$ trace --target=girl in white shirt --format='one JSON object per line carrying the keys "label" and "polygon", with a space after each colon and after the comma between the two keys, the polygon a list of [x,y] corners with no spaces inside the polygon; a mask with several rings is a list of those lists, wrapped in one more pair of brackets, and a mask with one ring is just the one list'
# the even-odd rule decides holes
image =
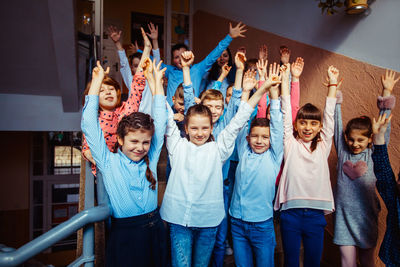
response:
{"label": "girl in white shirt", "polygon": [[[166,134],[168,151],[172,169],[160,211],[162,219],[168,222],[170,226],[172,261],[172,266],[207,266],[214,245],[217,228],[225,215],[223,199],[223,183],[222,166],[232,153],[237,135],[249,118],[254,108],[267,89],[276,84],[280,84],[279,66],[275,65],[274,69],[270,68],[270,75],[267,80],[247,102],[242,102],[236,115],[219,135],[216,142],[212,135],[212,117],[210,109],[201,104],[192,106],[187,113],[185,123],[186,138],[182,138],[170,111]],[[256,83],[255,72],[249,72],[244,75],[243,88],[254,88]],[[191,86],[190,75],[184,79],[185,86]],[[188,59],[188,64],[192,61]]]}

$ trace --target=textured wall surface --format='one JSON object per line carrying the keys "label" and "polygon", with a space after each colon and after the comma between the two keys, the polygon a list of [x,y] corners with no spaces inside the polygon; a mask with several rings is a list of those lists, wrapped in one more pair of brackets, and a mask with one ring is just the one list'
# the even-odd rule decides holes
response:
{"label": "textured wall surface", "polygon": [[[232,53],[236,52],[237,48],[244,45],[247,49],[247,58],[255,58],[258,54],[258,47],[262,44],[267,44],[269,53],[269,62],[279,62],[279,46],[285,43],[291,50],[291,61],[300,56],[304,58],[305,66],[303,73],[300,79],[301,105],[310,102],[323,109],[327,92],[327,88],[322,85],[325,80],[328,65],[335,65],[340,71],[340,76],[344,78],[342,88],[344,99],[342,106],[344,126],[352,118],[363,115],[372,117],[378,114],[376,103],[377,96],[382,93],[381,75],[385,73],[384,69],[337,54],[315,47],[298,42],[263,31],[248,27],[245,38],[235,39],[230,46]],[[194,17],[194,51],[197,62],[203,59],[229,31],[229,20],[199,10]],[[389,146],[390,159],[396,175],[399,171],[400,163],[400,108],[398,105],[393,111],[391,142]],[[336,153],[333,147],[329,161],[333,187],[336,183]],[[380,215],[380,240],[378,244],[381,242],[385,228],[386,211],[382,202],[382,211]],[[398,99],[400,96],[400,81],[394,89],[394,94]],[[330,217],[328,231],[332,233],[332,221]]]}

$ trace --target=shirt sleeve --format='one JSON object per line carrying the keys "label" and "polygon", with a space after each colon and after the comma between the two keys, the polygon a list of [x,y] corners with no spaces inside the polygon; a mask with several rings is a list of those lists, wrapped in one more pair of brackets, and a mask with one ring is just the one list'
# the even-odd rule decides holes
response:
{"label": "shirt sleeve", "polygon": [[183,85],[184,93],[184,104],[185,114],[187,113],[188,109],[192,106],[196,104],[195,102],[195,98],[193,90],[193,85],[191,84],[187,85]]}
{"label": "shirt sleeve", "polygon": [[242,90],[239,89],[239,90],[233,87],[232,95],[231,99],[228,104],[227,109],[222,119],[223,119],[223,126],[225,126],[230,123],[230,122],[237,112],[241,102],[240,103],[241,100]]}
{"label": "shirt sleeve", "polygon": [[237,113],[227,126],[221,131],[216,142],[220,153],[222,163],[224,164],[226,160],[230,157],[234,149],[236,139],[238,135],[240,130],[244,127],[254,109],[246,102],[242,102]]}
{"label": "shirt sleeve", "polygon": [[168,113],[167,126],[165,135],[166,137],[166,145],[168,152],[169,155],[172,156],[175,154],[175,149],[181,138],[180,131],[176,123],[173,118],[174,113],[168,103],[167,105]]}
{"label": "shirt sleeve", "polygon": [[270,121],[270,147],[277,166],[280,166],[281,163],[283,158],[283,121],[282,114],[280,110],[280,101],[278,100],[271,100],[270,116],[271,120]]}
{"label": "shirt sleeve", "polygon": [[160,51],[159,49],[153,49],[152,51],[154,59],[155,59],[156,64],[158,64],[160,61],[161,60]]}
{"label": "shirt sleeve", "polygon": [[335,98],[327,97],[326,99],[326,103],[323,115],[323,126],[321,132],[321,137],[322,141],[325,145],[326,149],[326,156],[328,157],[330,153],[334,131],[334,114],[336,102],[336,96]]}
{"label": "shirt sleeve", "polygon": [[219,90],[221,89],[222,84],[223,83],[219,81],[215,81],[213,84],[212,89]]}
{"label": "shirt sleeve", "polygon": [[389,213],[395,214],[397,209],[396,198],[398,197],[396,192],[397,190],[396,186],[395,176],[391,167],[389,159],[386,145],[374,145],[374,150],[372,155],[372,159],[374,163],[374,172],[377,179],[376,185],[379,193],[384,201]]}
{"label": "shirt sleeve", "polygon": [[134,77],[132,81],[132,90],[130,90],[130,93],[128,98],[127,101],[122,103],[121,107],[117,108],[115,111],[118,117],[118,121],[119,121],[125,116],[129,115],[134,112],[137,112],[139,108],[142,96],[143,91],[145,87],[146,83],[145,76],[144,78],[143,72],[137,72]]}
{"label": "shirt sleeve", "polygon": [[300,109],[300,82],[296,81],[298,82],[291,82],[291,93],[290,91],[291,99],[292,117],[292,121],[294,122],[296,118],[298,110]]}
{"label": "shirt sleeve", "polygon": [[167,122],[167,110],[165,96],[163,95],[155,95],[153,99],[152,110],[152,117],[154,120],[154,127],[155,131],[151,141],[151,147],[149,153],[149,158],[151,162],[155,164],[155,170],[157,165],[161,150],[163,145]]}
{"label": "shirt sleeve", "polygon": [[335,127],[334,128],[334,141],[338,156],[339,157],[342,152],[344,148],[343,146],[345,145],[344,138],[343,126],[341,110],[341,105],[340,103],[336,103],[335,107],[334,120]]}
{"label": "shirt sleeve", "polygon": [[283,122],[284,124],[284,139],[285,149],[286,151],[287,144],[294,140],[293,131],[292,114],[291,109],[290,96],[283,96],[281,97],[282,103]]}
{"label": "shirt sleeve", "polygon": [[83,108],[81,126],[82,130],[86,137],[87,142],[91,150],[92,155],[96,163],[96,165],[100,170],[100,171],[104,169],[106,163],[107,163],[111,153],[108,148],[105,141],[102,129],[101,129],[98,118],[99,99],[98,95],[87,95],[85,98],[85,104]]}
{"label": "shirt sleeve", "polygon": [[129,93],[130,95],[131,85],[133,78],[132,74],[127,57],[125,51],[126,50],[118,50],[118,54],[120,61],[120,72],[122,76],[124,82],[127,88],[129,88]]}
{"label": "shirt sleeve", "polygon": [[196,64],[195,65],[194,67],[198,69],[200,73],[201,77],[209,70],[214,62],[218,59],[225,49],[227,49],[230,44],[232,40],[228,33],[228,35],[221,41],[220,41],[216,48],[213,49],[207,56],[207,57],[200,62]]}

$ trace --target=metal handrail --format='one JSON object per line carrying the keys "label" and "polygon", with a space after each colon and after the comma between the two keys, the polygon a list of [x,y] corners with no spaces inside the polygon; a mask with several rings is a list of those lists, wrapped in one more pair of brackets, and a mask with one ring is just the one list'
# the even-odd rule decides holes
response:
{"label": "metal handrail", "polygon": [[18,266],[38,254],[75,232],[83,227],[85,227],[83,235],[83,252],[82,256],[76,259],[69,267],[76,266],[86,263],[85,266],[93,266],[94,258],[94,238],[93,223],[104,220],[110,216],[111,210],[109,203],[108,196],[105,191],[101,175],[98,171],[97,180],[97,184],[98,200],[99,206],[93,207],[94,199],[94,194],[89,192],[94,192],[94,178],[91,172],[90,164],[86,163],[86,172],[85,193],[87,194],[85,197],[85,209],[72,217],[68,220],[62,223],[40,236],[17,249],[5,247],[0,247],[0,267]]}

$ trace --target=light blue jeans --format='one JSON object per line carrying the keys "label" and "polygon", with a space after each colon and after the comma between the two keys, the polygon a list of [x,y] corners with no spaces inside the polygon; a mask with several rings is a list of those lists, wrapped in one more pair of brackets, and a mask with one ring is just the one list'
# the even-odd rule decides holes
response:
{"label": "light blue jeans", "polygon": [[[231,230],[232,234],[235,263],[237,267],[249,267],[247,266],[267,267],[274,266],[274,250],[276,245],[274,227],[273,222],[273,218],[262,222],[248,222],[231,217]],[[253,259],[255,260],[255,264],[253,263]]]}
{"label": "light blue jeans", "polygon": [[217,231],[217,227],[207,227],[203,228],[199,227],[186,227],[179,225],[170,223],[171,249],[172,267],[204,267],[208,266],[215,241]]}

